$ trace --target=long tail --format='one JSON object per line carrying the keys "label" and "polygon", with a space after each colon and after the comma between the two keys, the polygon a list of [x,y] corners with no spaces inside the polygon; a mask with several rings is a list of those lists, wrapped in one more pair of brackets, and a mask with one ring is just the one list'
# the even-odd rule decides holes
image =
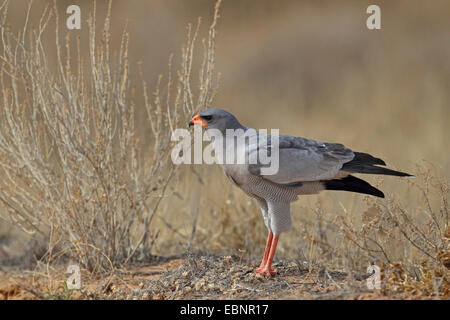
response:
{"label": "long tail", "polygon": [[369,154],[365,153],[355,152],[355,157],[350,161],[344,164],[341,170],[347,172],[369,174],[377,174],[397,176],[412,176],[410,174],[390,169],[377,166],[378,165],[386,166],[386,164],[382,159],[376,158]]}
{"label": "long tail", "polygon": [[367,182],[363,180],[350,175],[346,177],[341,179],[327,180],[323,181],[326,190],[337,190],[348,191],[366,194],[373,195],[381,198],[385,198],[383,192],[374,187]]}

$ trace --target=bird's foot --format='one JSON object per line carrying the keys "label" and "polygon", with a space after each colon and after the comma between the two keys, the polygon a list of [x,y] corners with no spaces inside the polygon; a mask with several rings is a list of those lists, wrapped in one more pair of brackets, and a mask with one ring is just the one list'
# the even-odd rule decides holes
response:
{"label": "bird's foot", "polygon": [[255,273],[257,273],[266,276],[272,276],[276,274],[273,267],[271,266],[263,265],[265,266],[260,266],[259,268],[255,269]]}

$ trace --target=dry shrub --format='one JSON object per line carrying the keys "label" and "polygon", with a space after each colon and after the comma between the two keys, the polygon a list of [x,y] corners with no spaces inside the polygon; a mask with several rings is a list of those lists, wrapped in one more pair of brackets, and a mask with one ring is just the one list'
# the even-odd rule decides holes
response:
{"label": "dry shrub", "polygon": [[370,264],[374,263],[382,266],[386,292],[406,292],[416,295],[449,297],[450,289],[450,237],[448,197],[449,191],[448,182],[440,176],[438,170],[430,165],[419,165],[417,172],[417,178],[409,181],[409,192],[420,194],[418,206],[412,208],[398,199],[388,197],[385,202],[372,198],[366,198],[368,209],[362,214],[362,223],[358,228],[347,218],[340,219],[345,242],[347,241],[356,249],[348,255],[352,257],[352,268],[361,269]]}
{"label": "dry shrub", "polygon": [[[169,60],[169,74],[163,90],[163,76],[159,77],[153,98],[148,95],[146,80],[142,81],[142,103],[136,103],[135,85],[130,80],[131,65],[128,54],[129,33],[124,28],[116,60],[112,58],[111,37],[111,1],[99,36],[97,32],[96,7],[95,0],[89,22],[88,52],[82,51],[82,40],[78,37],[75,47],[69,33],[65,36],[65,44],[61,44],[58,13],[56,3],[45,8],[37,25],[31,28],[30,13],[34,9],[30,1],[24,29],[13,33],[7,25],[8,0],[0,5],[1,58],[0,157],[0,170],[3,178],[0,183],[1,216],[31,234],[40,235],[49,243],[48,260],[66,254],[91,271],[96,272],[110,270],[134,257],[148,253],[157,234],[152,231],[151,224],[177,170],[170,159],[172,129],[185,122],[193,112],[211,103],[217,88],[214,70],[215,30],[220,2],[217,2],[214,18],[207,40],[203,41],[204,56],[199,68],[200,80],[198,88],[191,89],[195,49],[200,27],[200,18],[195,28],[189,23],[187,42],[182,51],[180,68],[172,80],[172,55]],[[56,26],[55,40],[57,61],[49,61],[47,49],[51,47],[41,40],[53,22]],[[135,127],[136,115],[146,113],[150,134],[144,134]]]}
{"label": "dry shrub", "polygon": [[423,260],[417,276],[411,276],[404,268],[402,263],[382,264],[380,271],[382,276],[382,280],[384,284],[382,288],[383,294],[388,295],[399,294],[406,294],[415,296],[438,297],[446,299],[450,298],[450,277],[448,269],[441,265],[430,264],[429,261]]}

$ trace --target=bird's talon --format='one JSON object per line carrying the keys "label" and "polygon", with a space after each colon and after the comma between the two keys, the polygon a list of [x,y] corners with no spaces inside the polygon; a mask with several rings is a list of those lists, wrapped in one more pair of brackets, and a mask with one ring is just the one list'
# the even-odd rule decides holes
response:
{"label": "bird's talon", "polygon": [[262,274],[264,276],[273,276],[277,273],[273,270],[273,268],[266,268],[262,270],[260,274]]}
{"label": "bird's talon", "polygon": [[256,273],[261,274],[267,276],[272,276],[276,274],[273,267],[272,266],[268,267],[267,266],[263,267],[260,267],[254,270],[255,272]]}

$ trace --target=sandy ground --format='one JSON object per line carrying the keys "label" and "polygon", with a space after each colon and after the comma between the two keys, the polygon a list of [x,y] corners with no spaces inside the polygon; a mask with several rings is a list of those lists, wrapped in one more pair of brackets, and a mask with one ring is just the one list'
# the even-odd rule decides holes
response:
{"label": "sandy ground", "polygon": [[275,264],[277,275],[273,277],[264,277],[252,272],[257,264],[244,263],[236,256],[199,255],[194,257],[172,258],[163,258],[153,262],[118,270],[114,274],[103,277],[86,276],[82,270],[82,285],[80,290],[68,290],[66,284],[67,275],[64,268],[48,268],[41,266],[41,271],[25,271],[0,269],[0,299],[140,299],[154,299],[158,300],[169,299],[422,299],[427,297],[416,296],[405,293],[394,293],[383,290],[369,290],[366,286],[366,275],[348,274],[342,272],[316,268],[309,269],[294,261],[280,261]]}

